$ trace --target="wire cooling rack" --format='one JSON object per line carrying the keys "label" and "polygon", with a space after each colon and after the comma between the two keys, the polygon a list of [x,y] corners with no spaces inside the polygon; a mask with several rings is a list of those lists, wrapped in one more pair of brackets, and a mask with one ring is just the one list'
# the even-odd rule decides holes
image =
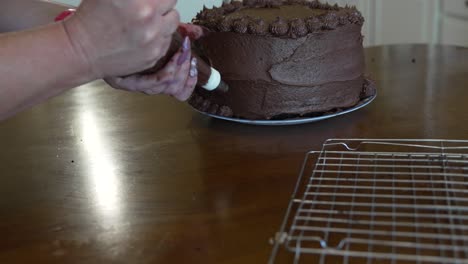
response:
{"label": "wire cooling rack", "polygon": [[274,245],[269,263],[367,263],[468,263],[468,141],[448,140],[378,140],[356,139],[333,139],[325,142],[321,151],[312,151],[307,154],[294,192],[281,229],[271,241]]}

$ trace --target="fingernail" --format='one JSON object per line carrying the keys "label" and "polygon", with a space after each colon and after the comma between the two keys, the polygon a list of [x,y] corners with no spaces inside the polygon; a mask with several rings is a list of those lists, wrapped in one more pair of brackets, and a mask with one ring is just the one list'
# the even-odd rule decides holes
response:
{"label": "fingernail", "polygon": [[182,47],[182,53],[178,59],[177,63],[179,66],[183,64],[183,63],[189,59],[190,47],[190,41],[188,37],[185,37]]}
{"label": "fingernail", "polygon": [[197,76],[198,72],[196,68],[191,68],[189,73],[191,78],[192,77],[193,77]]}
{"label": "fingernail", "polygon": [[189,73],[190,77],[194,77],[197,76],[198,72],[197,67],[197,62],[196,58],[193,58],[191,62],[191,67]]}
{"label": "fingernail", "polygon": [[186,51],[190,49],[190,41],[188,36],[187,35],[184,39],[183,44],[183,51]]}

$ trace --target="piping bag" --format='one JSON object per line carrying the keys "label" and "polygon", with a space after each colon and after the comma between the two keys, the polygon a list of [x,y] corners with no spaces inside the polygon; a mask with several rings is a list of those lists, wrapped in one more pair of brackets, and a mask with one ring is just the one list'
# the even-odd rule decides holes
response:
{"label": "piping bag", "polygon": [[[206,61],[199,56],[195,49],[192,49],[192,57],[196,58],[197,60],[198,79],[197,86],[201,87],[209,91],[214,91],[227,92],[229,89],[228,85],[223,81],[222,81],[220,73],[215,69],[209,65]],[[170,60],[175,53],[182,47],[183,39],[182,35],[177,31],[173,36],[171,44],[165,56],[158,61],[155,66],[138,74],[148,74],[155,73],[166,65]]]}
{"label": "piping bag", "polygon": [[[209,91],[214,91],[227,92],[229,89],[228,85],[222,81],[220,73],[215,69],[210,66],[205,60],[201,58],[193,48],[192,50],[192,57],[196,58],[198,63],[197,62],[198,77],[197,86],[201,87]],[[151,68],[137,74],[149,74],[157,72],[161,69],[169,62],[172,57],[182,46],[183,38],[179,32],[175,32],[173,36],[171,44],[165,56],[163,57]],[[68,9],[58,15],[55,19],[55,21],[59,21],[63,20],[74,13],[77,10],[73,9]],[[208,32],[208,29],[203,28],[204,32]]]}

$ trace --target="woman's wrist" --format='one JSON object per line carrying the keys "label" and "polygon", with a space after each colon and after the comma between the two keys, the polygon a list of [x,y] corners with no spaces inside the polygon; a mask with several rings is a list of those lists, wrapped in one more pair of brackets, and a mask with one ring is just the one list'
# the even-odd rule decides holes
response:
{"label": "woman's wrist", "polygon": [[69,21],[61,21],[56,24],[60,27],[62,33],[63,39],[63,43],[64,47],[69,55],[71,65],[68,66],[74,67],[77,75],[78,82],[82,83],[86,83],[92,81],[103,78],[101,76],[97,76],[93,69],[91,64],[85,55],[81,47],[73,39],[77,37],[72,35],[77,34],[72,30],[73,26]]}
{"label": "woman's wrist", "polygon": [[79,30],[74,29],[77,27],[72,23],[75,22],[68,19],[75,14],[76,10],[74,9],[67,9],[56,16],[54,20],[59,23],[62,27],[67,36],[69,44],[78,60],[81,61],[81,66],[82,64],[84,69],[84,67],[88,68],[88,72],[87,76],[92,79],[99,79],[103,76],[98,76],[93,72],[91,63],[89,61],[81,45],[79,45],[79,42],[74,35],[79,34]]}

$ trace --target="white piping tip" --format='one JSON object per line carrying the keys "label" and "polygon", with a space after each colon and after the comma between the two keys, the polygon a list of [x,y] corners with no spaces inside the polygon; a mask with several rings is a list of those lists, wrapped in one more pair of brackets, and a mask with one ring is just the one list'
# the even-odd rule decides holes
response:
{"label": "white piping tip", "polygon": [[221,76],[219,72],[216,69],[212,68],[211,69],[211,74],[208,81],[205,85],[201,86],[208,91],[212,91],[216,89],[219,85],[221,81]]}

